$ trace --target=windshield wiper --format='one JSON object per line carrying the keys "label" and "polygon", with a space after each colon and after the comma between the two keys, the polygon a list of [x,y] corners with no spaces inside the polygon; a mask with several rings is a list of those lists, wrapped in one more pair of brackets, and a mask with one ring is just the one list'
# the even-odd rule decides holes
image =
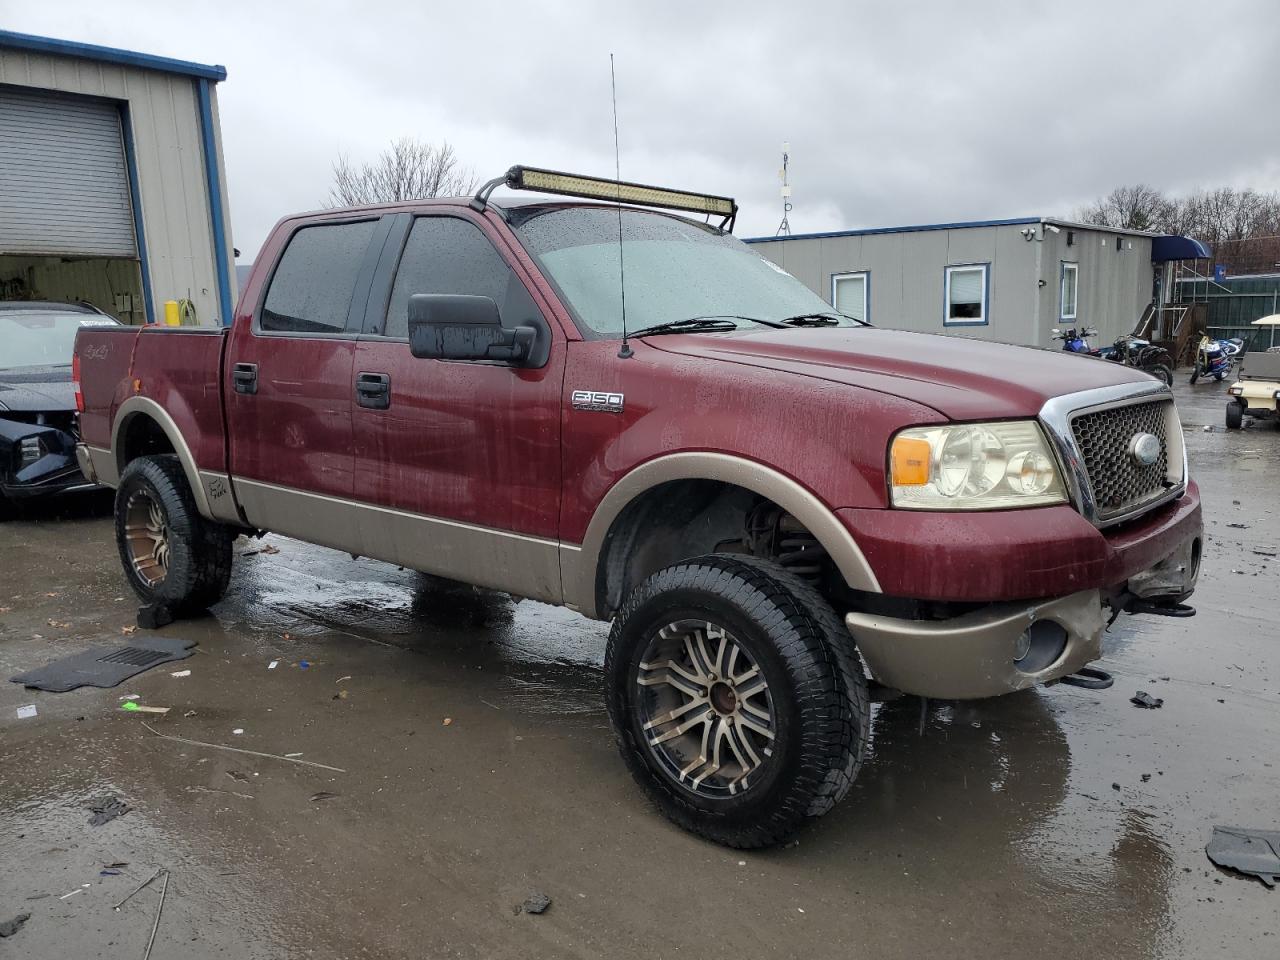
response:
{"label": "windshield wiper", "polygon": [[738,326],[730,317],[713,317],[707,316],[659,323],[633,331],[628,332],[629,336],[636,337],[691,332],[712,332],[736,330]]}
{"label": "windshield wiper", "polygon": [[[785,318],[778,322],[783,325],[797,327],[820,327],[839,326],[840,318],[847,316],[842,314],[828,313],[806,313]],[[853,317],[847,317],[860,325],[869,326],[866,322]]]}

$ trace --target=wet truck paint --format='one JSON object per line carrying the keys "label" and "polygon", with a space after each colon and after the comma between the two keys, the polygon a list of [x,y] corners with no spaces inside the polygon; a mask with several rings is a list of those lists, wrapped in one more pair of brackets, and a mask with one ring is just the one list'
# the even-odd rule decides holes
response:
{"label": "wet truck paint", "polygon": [[[429,201],[356,211],[330,212],[282,220],[265,246],[238,306],[230,338],[156,329],[137,335],[138,353],[125,373],[117,350],[108,364],[93,358],[114,334],[86,329],[79,337],[89,445],[107,448],[122,385],[140,379],[139,393],[168,410],[200,468],[228,472],[243,511],[250,491],[254,506],[239,522],[425,569],[610,616],[595,593],[616,490],[670,456],[724,457],[786,483],[851,545],[840,572],[854,589],[909,600],[1017,601],[1109,591],[1198,537],[1201,523],[1197,488],[1122,525],[1100,530],[1070,506],[957,513],[889,509],[886,457],[891,436],[904,427],[968,421],[1034,418],[1050,399],[1095,388],[1149,389],[1155,381],[1134,370],[1085,358],[961,339],[863,328],[764,330],[677,335],[635,340],[631,359],[620,359],[617,339],[585,339],[502,215],[491,207],[481,215],[454,201]],[[405,341],[379,337],[386,313],[375,310],[378,276],[393,277],[401,249],[370,246],[366,265],[374,276],[363,326],[329,337],[260,335],[254,324],[270,275],[294,229],[341,219],[428,216],[451,216],[478,225],[525,286],[551,329],[550,359],[537,369],[413,358]],[[391,402],[386,410],[363,409],[356,402],[356,378],[364,372],[388,377]],[[576,390],[622,394],[621,411],[580,410],[570,399]],[[234,391],[235,365],[254,365],[257,393]],[[286,524],[277,510],[283,496],[294,496]]]}

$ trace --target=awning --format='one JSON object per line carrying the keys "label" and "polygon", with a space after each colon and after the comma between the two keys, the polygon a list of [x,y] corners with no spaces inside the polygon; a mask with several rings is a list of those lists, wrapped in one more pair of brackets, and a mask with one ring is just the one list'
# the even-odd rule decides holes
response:
{"label": "awning", "polygon": [[1178,260],[1205,259],[1211,258],[1211,253],[1207,245],[1200,241],[1193,238],[1173,235],[1155,237],[1152,242],[1152,262],[1162,262]]}

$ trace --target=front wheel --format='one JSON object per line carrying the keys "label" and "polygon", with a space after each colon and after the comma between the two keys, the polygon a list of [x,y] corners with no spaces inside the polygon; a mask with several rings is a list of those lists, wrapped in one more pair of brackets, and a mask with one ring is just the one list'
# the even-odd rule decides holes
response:
{"label": "front wheel", "polygon": [[171,454],[134,459],[124,470],[115,496],[115,523],[117,543],[125,575],[132,589],[147,606],[164,606],[177,616],[200,612],[221,599],[229,582],[234,534],[230,529],[200,517],[179,459]]}
{"label": "front wheel", "polygon": [[848,790],[864,755],[869,727],[867,684],[851,638],[822,598],[804,582],[773,564],[743,556],[709,555],[666,568],[649,577],[629,595],[611,630],[606,656],[607,704],[621,753],[635,779],[668,817],[688,830],[732,847],[753,848],[781,842],[808,818],[827,812]]}
{"label": "front wheel", "polygon": [[1226,409],[1225,424],[1228,429],[1240,429],[1242,425],[1243,415],[1243,408],[1241,404],[1233,401],[1227,404]]}
{"label": "front wheel", "polygon": [[1192,385],[1196,384],[1200,374],[1200,368],[1197,362],[1193,367],[1190,377],[1190,382]]}

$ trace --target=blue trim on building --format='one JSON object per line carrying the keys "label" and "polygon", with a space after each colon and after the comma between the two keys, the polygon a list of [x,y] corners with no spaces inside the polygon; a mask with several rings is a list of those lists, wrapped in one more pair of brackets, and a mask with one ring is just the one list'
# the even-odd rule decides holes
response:
{"label": "blue trim on building", "polygon": [[1017,225],[1039,224],[1047,218],[1040,217],[1017,218],[930,224],[799,234],[789,236],[744,238],[743,243],[757,243],[794,240],[818,239],[931,231]]}
{"label": "blue trim on building", "polygon": [[228,264],[228,247],[223,212],[222,193],[210,92],[210,80],[198,78],[195,82],[201,124],[206,184],[210,209],[221,321],[225,327],[232,323],[234,305],[231,300]]}
{"label": "blue trim on building", "polygon": [[223,81],[227,75],[226,68],[221,65],[209,65],[91,44],[0,30],[0,47],[23,50],[38,53],[77,57],[141,68],[186,75],[206,80]]}
{"label": "blue trim on building", "polygon": [[144,310],[147,324],[152,324],[156,322],[148,257],[146,244],[143,214],[129,104],[121,101],[119,108],[128,178],[137,249],[140,262],[143,291]]}
{"label": "blue trim on building", "polygon": [[[990,288],[991,280],[991,261],[944,265],[943,284],[943,327],[968,327],[989,326],[991,318]],[[980,321],[960,319],[954,320],[949,319],[949,298],[948,294],[949,274],[952,269],[982,267],[984,272],[983,316]]]}

